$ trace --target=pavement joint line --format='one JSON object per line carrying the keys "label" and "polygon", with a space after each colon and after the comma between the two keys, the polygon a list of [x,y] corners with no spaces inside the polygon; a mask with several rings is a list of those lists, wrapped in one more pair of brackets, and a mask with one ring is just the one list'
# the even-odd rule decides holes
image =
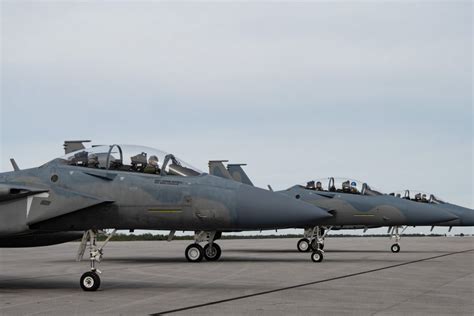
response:
{"label": "pavement joint line", "polygon": [[448,256],[453,255],[474,251],[474,249],[469,249],[467,250],[453,252],[411,261],[396,264],[379,268],[353,273],[331,278],[309,282],[304,283],[285,287],[271,290],[263,291],[251,294],[244,295],[215,301],[199,304],[189,306],[161,312],[150,314],[150,316],[155,316],[168,314],[215,305],[238,300],[280,292],[284,291],[308,286],[316,284],[328,282],[352,277],[371,273],[381,271],[398,267],[417,263],[435,259]]}
{"label": "pavement joint line", "polygon": [[409,297],[403,300],[386,307],[383,308],[371,314],[371,316],[374,316],[387,311],[395,307],[403,304],[417,298],[425,295],[429,293],[432,293],[436,291],[440,288],[452,283],[456,283],[457,281],[466,277],[467,276],[471,275],[473,273],[468,273],[454,280],[450,280],[440,285],[435,288],[431,288],[424,291],[420,294],[416,295],[413,297]]}

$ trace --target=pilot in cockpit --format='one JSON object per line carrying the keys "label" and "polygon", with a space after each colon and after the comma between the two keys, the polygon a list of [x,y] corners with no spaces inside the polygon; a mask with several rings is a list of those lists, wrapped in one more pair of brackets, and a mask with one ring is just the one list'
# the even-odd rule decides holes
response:
{"label": "pilot in cockpit", "polygon": [[90,154],[88,157],[88,161],[87,166],[90,168],[99,168],[99,160],[97,155],[95,154]]}
{"label": "pilot in cockpit", "polygon": [[349,193],[351,189],[350,186],[350,181],[348,180],[342,183],[342,191],[345,193]]}
{"label": "pilot in cockpit", "polygon": [[421,201],[427,203],[428,203],[428,200],[426,194],[422,194]]}
{"label": "pilot in cockpit", "polygon": [[313,181],[309,181],[308,183],[307,181],[306,189],[311,190],[316,190],[315,186],[315,182]]}
{"label": "pilot in cockpit", "polygon": [[415,201],[418,201],[416,202],[421,201],[421,193],[417,193],[415,196]]}
{"label": "pilot in cockpit", "polygon": [[147,166],[144,168],[143,173],[154,174],[160,174],[160,169],[158,163],[158,157],[154,155],[153,155],[149,157]]}
{"label": "pilot in cockpit", "polygon": [[317,181],[315,190],[319,191],[323,191],[322,184],[320,181]]}
{"label": "pilot in cockpit", "polygon": [[357,184],[354,180],[353,182],[351,182],[350,188],[350,192],[354,194],[359,194],[359,192],[357,188]]}

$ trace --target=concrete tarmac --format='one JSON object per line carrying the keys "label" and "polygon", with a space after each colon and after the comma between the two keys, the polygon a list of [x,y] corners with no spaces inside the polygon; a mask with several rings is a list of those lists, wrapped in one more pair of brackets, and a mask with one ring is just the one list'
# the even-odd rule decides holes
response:
{"label": "concrete tarmac", "polygon": [[391,253],[389,248],[392,243],[388,238],[330,238],[326,241],[324,262],[312,263],[309,253],[299,253],[296,249],[296,239],[218,240],[223,252],[219,262],[188,263],[184,257],[184,249],[191,241],[111,242],[104,250],[104,260],[100,263],[102,286],[97,292],[83,292],[78,285],[82,273],[88,270],[88,261],[74,262],[78,242],[46,247],[15,249],[0,249],[0,315],[84,315],[105,314],[141,315],[167,313],[174,315],[295,315],[323,314],[348,315],[474,315],[474,237],[447,237],[402,238],[400,254]]}

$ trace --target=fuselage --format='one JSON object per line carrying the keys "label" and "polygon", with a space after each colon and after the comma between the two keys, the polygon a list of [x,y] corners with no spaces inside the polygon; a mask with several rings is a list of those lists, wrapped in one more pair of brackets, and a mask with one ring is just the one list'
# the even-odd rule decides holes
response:
{"label": "fuselage", "polygon": [[[316,222],[331,215],[304,202],[261,189],[205,174],[185,177],[168,175],[164,176],[114,170],[95,169],[68,165],[57,159],[38,168],[7,173],[0,175],[0,183],[13,187],[25,186],[48,190],[44,193],[0,202],[0,235],[28,234],[34,231],[78,231],[90,229],[106,229],[110,228],[125,229],[184,230],[214,230],[225,231],[267,229],[294,227],[307,222]],[[296,216],[291,212],[293,208],[297,209]]]}

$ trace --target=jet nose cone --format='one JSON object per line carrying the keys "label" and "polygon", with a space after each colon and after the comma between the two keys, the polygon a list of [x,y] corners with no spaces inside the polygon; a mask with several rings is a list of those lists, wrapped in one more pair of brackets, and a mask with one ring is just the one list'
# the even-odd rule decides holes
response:
{"label": "jet nose cone", "polygon": [[268,191],[246,185],[242,185],[239,189],[237,196],[236,212],[238,225],[249,229],[293,228],[307,226],[333,216],[327,212],[310,204],[282,194]]}
{"label": "jet nose cone", "polygon": [[446,203],[447,204],[441,204],[437,205],[439,209],[441,209],[450,213],[456,216],[457,216],[457,220],[451,220],[450,222],[444,223],[442,224],[450,224],[454,226],[474,226],[474,210],[460,206]]}
{"label": "jet nose cone", "polygon": [[417,225],[429,225],[451,221],[458,219],[458,216],[452,213],[439,208],[434,205],[427,204],[414,202],[417,206],[410,210],[412,221]]}
{"label": "jet nose cone", "polygon": [[440,211],[438,215],[437,213],[436,215],[439,219],[438,223],[443,222],[451,221],[459,219],[459,217],[452,213],[446,211],[442,211],[442,214]]}

